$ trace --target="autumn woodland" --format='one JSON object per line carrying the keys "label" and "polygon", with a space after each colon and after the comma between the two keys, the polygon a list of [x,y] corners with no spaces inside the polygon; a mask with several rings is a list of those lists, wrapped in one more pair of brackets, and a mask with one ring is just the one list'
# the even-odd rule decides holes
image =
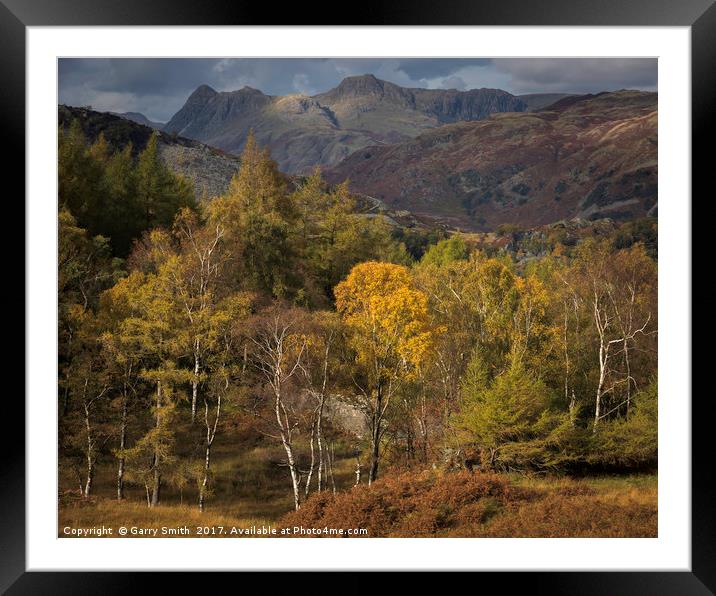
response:
{"label": "autumn woodland", "polygon": [[103,134],[90,135],[76,118],[59,128],[59,372],[57,397],[60,537],[65,527],[119,524],[154,526],[367,528],[367,536],[656,536],[657,443],[657,218],[569,221],[531,227],[506,223],[491,231],[407,224],[382,211],[366,209],[366,197],[352,191],[350,180],[328,183],[318,167],[304,174],[285,174],[253,133],[248,136],[227,189],[217,196],[199,196],[189,179],[170,168],[160,154],[160,133],[153,132],[142,146],[116,143]]}

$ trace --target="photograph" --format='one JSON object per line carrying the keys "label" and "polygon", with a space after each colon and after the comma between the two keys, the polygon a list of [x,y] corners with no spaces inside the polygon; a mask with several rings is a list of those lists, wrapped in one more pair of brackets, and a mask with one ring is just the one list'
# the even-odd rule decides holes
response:
{"label": "photograph", "polygon": [[46,395],[45,415],[57,417],[57,538],[659,538],[658,434],[658,206],[659,60],[655,57],[323,57],[57,57],[56,131],[57,181],[57,197],[47,197],[46,210],[57,209],[57,396]]}

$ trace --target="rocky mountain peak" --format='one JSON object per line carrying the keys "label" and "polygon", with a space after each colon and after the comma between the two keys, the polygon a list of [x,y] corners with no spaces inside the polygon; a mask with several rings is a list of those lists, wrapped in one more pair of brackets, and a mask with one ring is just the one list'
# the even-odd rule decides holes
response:
{"label": "rocky mountain peak", "polygon": [[352,76],[344,78],[335,90],[336,94],[345,95],[383,94],[385,82],[370,74]]}
{"label": "rocky mountain peak", "polygon": [[205,84],[202,84],[194,90],[186,102],[192,102],[207,101],[219,93],[211,87]]}

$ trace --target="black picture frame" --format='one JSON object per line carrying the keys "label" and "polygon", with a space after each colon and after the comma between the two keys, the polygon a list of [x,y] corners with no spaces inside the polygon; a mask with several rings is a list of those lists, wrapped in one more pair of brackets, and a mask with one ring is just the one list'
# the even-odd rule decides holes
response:
{"label": "black picture frame", "polygon": [[[694,196],[711,197],[709,141],[716,137],[713,114],[716,103],[716,7],[711,0],[554,0],[546,1],[514,0],[507,2],[396,0],[387,5],[357,5],[354,13],[338,11],[335,3],[320,2],[273,5],[238,1],[140,0],[0,0],[0,120],[7,153],[3,161],[6,182],[14,183],[13,205],[18,209],[25,184],[25,38],[27,26],[180,25],[341,25],[338,14],[350,14],[351,25],[654,26],[691,27],[692,57],[692,186]],[[482,590],[488,588],[486,582],[499,582],[502,590],[521,589],[556,594],[716,594],[716,527],[713,454],[711,435],[711,390],[692,399],[692,564],[690,572],[587,572],[487,573],[478,580]],[[0,433],[2,447],[0,461],[0,590],[12,594],[98,594],[131,593],[149,588],[153,578],[135,573],[55,573],[25,572],[25,455],[17,446],[23,444],[24,426],[18,430],[17,420],[24,420],[24,406],[17,391],[4,394],[3,412],[6,421],[12,420],[21,437]],[[197,588],[205,580],[198,574],[162,574],[165,587],[169,575],[187,591]],[[342,592],[358,589],[358,581],[340,581]],[[24,210],[16,216],[24,221]]]}

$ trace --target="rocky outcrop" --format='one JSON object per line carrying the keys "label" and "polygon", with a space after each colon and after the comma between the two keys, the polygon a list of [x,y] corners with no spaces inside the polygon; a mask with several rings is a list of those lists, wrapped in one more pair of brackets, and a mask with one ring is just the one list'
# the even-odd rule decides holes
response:
{"label": "rocky outcrop", "polygon": [[376,109],[379,104],[386,104],[420,113],[437,119],[438,123],[479,120],[494,112],[525,111],[527,106],[519,99],[507,92],[497,89],[475,89],[466,91],[434,89],[406,88],[378,79],[372,75],[364,75],[345,78],[334,90],[315,96],[318,101],[331,107],[334,111],[345,114],[344,118],[351,118],[352,114],[345,107],[359,106]]}

